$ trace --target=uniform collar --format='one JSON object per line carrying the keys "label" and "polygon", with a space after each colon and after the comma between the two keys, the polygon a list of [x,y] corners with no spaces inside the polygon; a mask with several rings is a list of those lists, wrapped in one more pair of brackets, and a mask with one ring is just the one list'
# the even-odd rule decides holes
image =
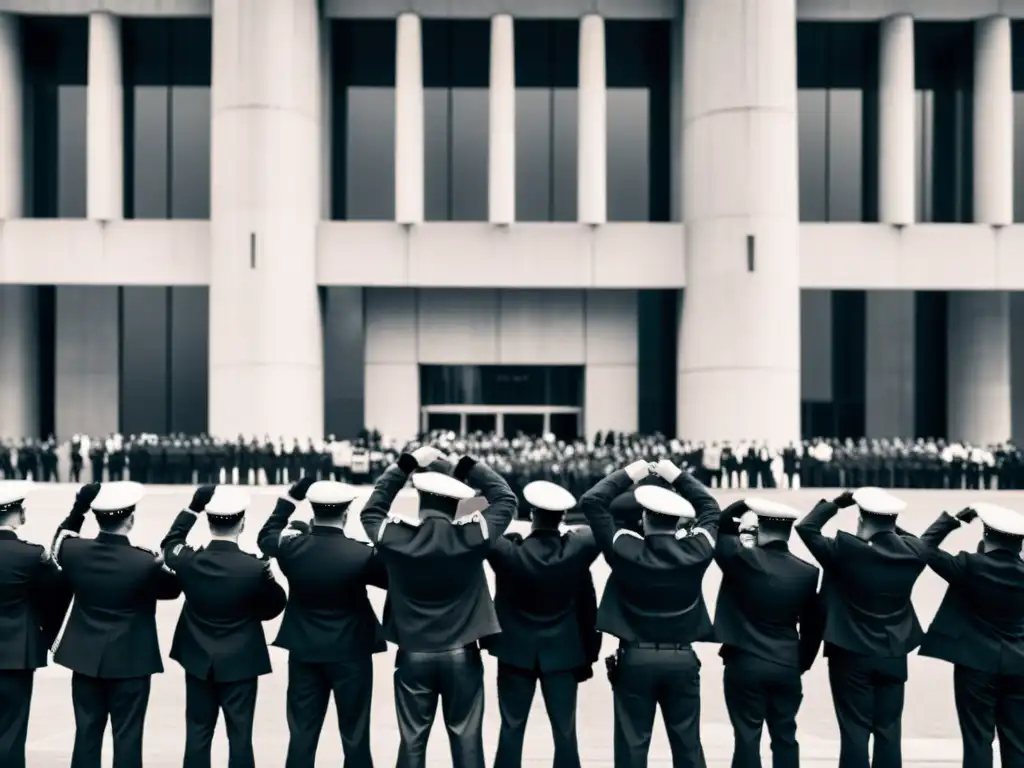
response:
{"label": "uniform collar", "polygon": [[778,540],[774,540],[763,545],[758,545],[762,549],[769,549],[785,551],[789,552],[789,546],[786,541]]}
{"label": "uniform collar", "polygon": [[331,526],[317,525],[315,524],[311,526],[311,533],[315,535],[332,536],[344,536],[345,534],[343,529]]}
{"label": "uniform collar", "polygon": [[2,527],[0,530],[0,540],[13,540],[18,538],[16,531],[8,527]]}
{"label": "uniform collar", "polygon": [[96,541],[117,545],[128,545],[131,543],[126,535],[114,534],[100,531],[96,537]]}
{"label": "uniform collar", "polygon": [[420,520],[423,521],[430,519],[437,519],[444,520],[450,523],[454,521],[452,517],[442,512],[428,508],[420,510]]}
{"label": "uniform collar", "polygon": [[562,532],[557,529],[543,528],[531,529],[528,534],[528,536],[560,536]]}
{"label": "uniform collar", "polygon": [[218,550],[225,551],[238,550],[238,544],[232,541],[221,539],[215,539],[210,541],[206,548],[210,550]]}

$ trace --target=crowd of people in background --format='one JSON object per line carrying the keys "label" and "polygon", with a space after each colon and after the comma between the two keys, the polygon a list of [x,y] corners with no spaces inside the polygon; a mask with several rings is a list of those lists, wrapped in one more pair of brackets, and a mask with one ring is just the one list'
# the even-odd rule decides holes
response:
{"label": "crowd of people in background", "polygon": [[477,455],[506,477],[517,491],[533,480],[545,479],[561,484],[578,497],[614,468],[640,458],[655,461],[663,457],[692,470],[709,487],[735,488],[862,487],[949,489],[1024,489],[1024,452],[1010,441],[999,445],[979,446],[938,439],[809,439],[779,447],[760,442],[695,442],[652,435],[605,432],[588,439],[563,440],[552,436],[432,433],[410,442],[391,439],[375,431],[364,431],[355,439],[242,437],[229,441],[204,435],[109,435],[104,437],[74,436],[69,440],[0,437],[0,478],[75,483],[129,479],[150,484],[205,484],[278,485],[291,483],[304,476],[370,485],[399,454],[424,442],[449,448],[453,453]]}

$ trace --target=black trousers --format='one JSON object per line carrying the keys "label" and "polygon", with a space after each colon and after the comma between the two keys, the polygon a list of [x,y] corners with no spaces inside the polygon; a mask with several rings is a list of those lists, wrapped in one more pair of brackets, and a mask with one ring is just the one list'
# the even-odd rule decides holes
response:
{"label": "black trousers", "polygon": [[0,674],[0,766],[7,768],[26,768],[25,748],[34,677],[34,670],[2,670]]}
{"label": "black trousers", "polygon": [[346,768],[372,768],[370,745],[370,723],[373,677],[372,659],[368,657],[351,663],[312,663],[289,659],[289,676],[287,692],[287,717],[290,734],[286,768],[314,768],[319,740],[330,699],[333,692]]}
{"label": "black trousers", "polygon": [[143,764],[143,730],[150,692],[151,677],[115,679],[94,678],[75,672],[72,678],[72,701],[76,725],[76,732],[70,768],[100,768],[104,733],[109,718],[113,740],[113,764],[115,768],[141,768]]}
{"label": "black trousers", "polygon": [[396,768],[425,768],[427,743],[440,698],[445,726],[449,737],[453,768],[484,768],[482,736],[482,723],[484,708],[483,669],[479,649],[471,647],[439,652],[410,652],[398,649],[394,679],[395,706],[401,739]]}
{"label": "black trousers", "polygon": [[258,678],[233,682],[220,682],[202,679],[186,673],[186,738],[183,768],[211,768],[211,745],[220,710],[224,713],[226,733],[229,745],[228,768],[254,768],[255,762],[252,740],[253,724],[258,685]]}
{"label": "black trousers", "polygon": [[700,736],[700,661],[690,647],[642,646],[625,648],[620,652],[618,674],[613,687],[614,701],[614,768],[646,768],[656,709],[660,707],[671,750],[674,768],[704,768],[705,762]]}
{"label": "black trousers", "polygon": [[578,683],[572,671],[545,672],[522,670],[499,662],[497,684],[497,689],[501,723],[498,745],[493,768],[520,768],[526,727],[536,689],[539,681],[552,732],[554,748],[553,768],[581,768],[576,728],[576,714]]}
{"label": "black trousers", "polygon": [[[906,657],[886,658],[832,653],[829,657],[829,676],[833,701],[839,726],[841,743],[839,768],[900,768],[902,763],[901,742],[901,725],[907,669]],[[873,749],[869,760],[869,737],[873,737]]]}
{"label": "black trousers", "polygon": [[767,724],[771,740],[774,768],[799,768],[799,748],[796,736],[796,717],[802,701],[802,686],[800,670],[794,667],[777,664],[747,653],[738,652],[725,661],[724,682],[724,696],[734,733],[734,747],[732,768],[757,768],[761,766],[760,748],[763,725]]}
{"label": "black trousers", "polygon": [[993,737],[998,734],[1002,765],[1008,768],[1024,765],[1024,676],[1002,675],[983,672],[957,665],[954,669],[954,695],[963,743],[963,768],[993,768]]}

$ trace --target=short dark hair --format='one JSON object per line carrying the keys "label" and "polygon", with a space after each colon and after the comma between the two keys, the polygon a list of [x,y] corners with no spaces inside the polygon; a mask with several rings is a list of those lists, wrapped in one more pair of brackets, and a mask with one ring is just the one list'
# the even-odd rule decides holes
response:
{"label": "short dark hair", "polygon": [[565,515],[561,512],[557,512],[538,508],[532,508],[532,514],[534,522],[543,527],[556,528],[560,525]]}
{"label": "short dark hair", "polygon": [[209,528],[212,535],[217,536],[223,536],[232,534],[243,518],[234,519],[231,523],[216,522],[208,518]]}
{"label": "short dark hair", "polygon": [[1013,552],[1020,552],[1024,543],[1024,539],[1018,536],[1007,535],[989,528],[985,528],[983,532],[983,536],[986,542],[995,547],[1007,550]]}
{"label": "short dark hair", "polygon": [[793,521],[787,520],[782,520],[770,518],[759,518],[758,523],[758,528],[770,534],[788,537],[792,531]]}
{"label": "short dark hair", "polygon": [[682,520],[676,517],[648,511],[644,511],[643,518],[649,527],[659,531],[675,531],[680,527]]}
{"label": "short dark hair", "polygon": [[312,510],[314,519],[331,520],[337,520],[345,515],[350,506],[350,503],[334,504],[323,504],[311,503]]}
{"label": "short dark hair", "polygon": [[104,533],[116,533],[121,527],[126,520],[130,517],[132,513],[124,515],[103,515],[97,516],[97,525],[100,531]]}

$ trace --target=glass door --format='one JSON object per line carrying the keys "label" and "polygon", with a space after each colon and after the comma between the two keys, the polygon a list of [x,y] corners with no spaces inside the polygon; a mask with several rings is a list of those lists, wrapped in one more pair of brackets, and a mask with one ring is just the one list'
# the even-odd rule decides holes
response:
{"label": "glass door", "polygon": [[428,412],[426,415],[426,431],[451,431],[456,433],[460,433],[462,428],[461,423],[461,414],[455,413],[448,413]]}
{"label": "glass door", "polygon": [[575,441],[580,435],[580,430],[579,425],[580,421],[578,412],[570,412],[568,413],[552,413],[550,416],[550,430],[554,435],[556,439],[568,442]]}
{"label": "glass door", "polygon": [[545,428],[545,413],[509,413],[505,412],[503,416],[503,427],[504,437],[513,438],[521,433],[528,437],[538,437],[543,436]]}
{"label": "glass door", "polygon": [[497,413],[468,413],[466,416],[466,430],[468,434],[479,433],[489,434],[495,432],[497,428]]}

